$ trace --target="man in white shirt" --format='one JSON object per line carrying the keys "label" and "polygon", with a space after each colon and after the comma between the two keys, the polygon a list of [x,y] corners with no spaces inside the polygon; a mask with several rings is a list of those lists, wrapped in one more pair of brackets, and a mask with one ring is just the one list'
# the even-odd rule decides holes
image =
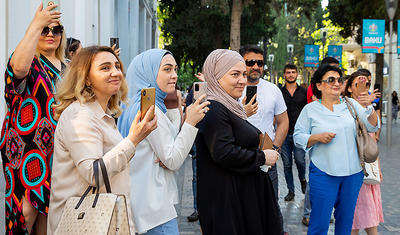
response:
{"label": "man in white shirt", "polygon": [[[240,53],[243,57],[245,61],[247,70],[247,86],[257,86],[257,91],[254,105],[252,101],[245,105],[244,105],[249,122],[260,130],[264,134],[266,132],[273,142],[273,148],[279,152],[288,132],[289,124],[286,105],[280,89],[274,84],[262,79],[264,62],[263,57],[263,52],[259,47],[253,46],[245,46],[240,49]],[[278,176],[276,166],[276,164],[269,169],[268,173],[273,185],[275,196],[278,201]],[[245,103],[245,99],[246,92],[243,92],[241,100]],[[274,124],[276,124],[276,128],[274,128]]]}

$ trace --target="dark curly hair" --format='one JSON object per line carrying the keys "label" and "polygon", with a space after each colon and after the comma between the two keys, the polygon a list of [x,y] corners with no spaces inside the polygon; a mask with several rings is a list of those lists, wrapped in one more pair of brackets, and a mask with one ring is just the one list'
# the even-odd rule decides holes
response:
{"label": "dark curly hair", "polygon": [[340,68],[326,64],[324,64],[320,66],[314,74],[311,81],[312,89],[314,95],[319,99],[321,99],[322,96],[321,91],[319,91],[316,85],[317,83],[321,83],[322,78],[327,72],[332,71],[338,72],[340,76],[342,76],[342,72]]}

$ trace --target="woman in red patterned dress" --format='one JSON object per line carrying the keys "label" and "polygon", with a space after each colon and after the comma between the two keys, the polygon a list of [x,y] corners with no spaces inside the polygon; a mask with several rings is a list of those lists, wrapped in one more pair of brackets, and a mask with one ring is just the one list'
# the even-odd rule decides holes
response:
{"label": "woman in red patterned dress", "polygon": [[55,85],[65,67],[64,62],[65,35],[59,21],[61,13],[53,10],[56,6],[49,6],[45,9],[40,5],[23,38],[18,45],[8,62],[5,74],[5,98],[7,105],[7,113],[3,125],[0,143],[0,147],[3,163],[3,170],[6,181],[5,202],[6,234],[46,234],[46,218],[48,210],[50,193],[51,165],[53,150],[53,138],[56,122],[53,117],[52,105],[54,101],[53,95],[55,91]]}

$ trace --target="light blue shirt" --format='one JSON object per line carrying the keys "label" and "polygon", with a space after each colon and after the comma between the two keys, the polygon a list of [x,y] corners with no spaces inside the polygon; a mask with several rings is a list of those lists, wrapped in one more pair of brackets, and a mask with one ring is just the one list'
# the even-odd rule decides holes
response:
{"label": "light blue shirt", "polygon": [[[310,152],[309,153],[311,160],[316,167],[329,175],[336,176],[348,176],[360,172],[362,169],[360,165],[356,141],[356,131],[355,120],[351,115],[344,100],[341,104],[333,105],[333,112],[324,106],[320,102],[315,101],[306,105],[301,112],[295,126],[294,135],[294,141],[296,146]],[[377,126],[373,126],[369,123],[368,118],[372,113],[373,107],[363,108],[355,99],[350,99],[355,108],[360,120],[366,125],[368,132],[376,132],[379,127],[379,120]],[[311,135],[323,133],[330,132],[337,134],[330,143],[324,144],[319,142],[308,148],[307,143]]]}

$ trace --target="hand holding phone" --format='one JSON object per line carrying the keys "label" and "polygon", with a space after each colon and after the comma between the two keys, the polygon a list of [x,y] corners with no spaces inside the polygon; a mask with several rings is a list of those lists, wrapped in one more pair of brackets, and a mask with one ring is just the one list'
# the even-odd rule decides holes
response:
{"label": "hand holding phone", "polygon": [[[141,112],[141,116],[140,120],[143,120],[147,112],[152,105],[155,105],[155,88],[145,88],[141,90],[141,103],[140,108]],[[155,115],[154,109],[152,109],[152,113],[151,114],[150,119],[153,119]]]}
{"label": "hand holding phone", "polygon": [[[246,89],[246,100],[245,104],[248,104],[255,95],[256,95],[257,91],[257,86],[247,86]],[[252,104],[253,104],[257,101],[256,100],[255,98]]]}

